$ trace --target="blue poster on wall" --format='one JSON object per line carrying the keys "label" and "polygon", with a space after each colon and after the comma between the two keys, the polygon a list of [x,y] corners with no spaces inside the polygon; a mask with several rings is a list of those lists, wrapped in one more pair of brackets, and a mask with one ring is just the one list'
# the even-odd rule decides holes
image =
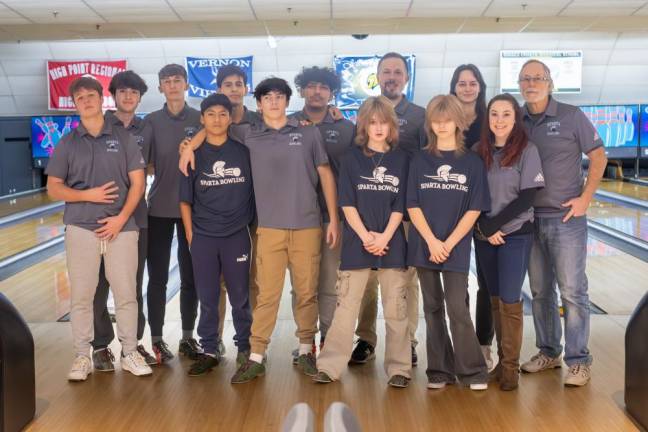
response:
{"label": "blue poster on wall", "polygon": [[252,87],[253,56],[245,56],[247,57],[229,58],[205,58],[187,57],[186,62],[188,77],[188,86],[189,84],[188,96],[193,97],[204,98],[211,94],[216,92],[216,79],[219,68],[226,65],[234,65],[239,67],[247,74],[248,93]]}
{"label": "blue poster on wall", "polygon": [[[341,78],[341,88],[336,98],[336,105],[341,109],[357,109],[367,97],[380,95],[380,88],[378,84],[377,73],[377,66],[381,56],[373,55],[375,56],[335,56],[334,60],[336,72]],[[412,100],[414,95],[415,73],[415,55],[406,55],[407,65],[409,76],[409,80],[403,92],[410,101]]]}

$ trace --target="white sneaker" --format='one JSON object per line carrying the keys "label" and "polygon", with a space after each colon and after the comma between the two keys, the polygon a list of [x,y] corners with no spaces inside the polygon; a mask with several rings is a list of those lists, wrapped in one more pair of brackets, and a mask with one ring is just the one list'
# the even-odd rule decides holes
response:
{"label": "white sneaker", "polygon": [[428,379],[427,389],[431,389],[436,390],[445,388],[447,384],[447,382],[443,380],[437,378],[433,378],[432,380]]}
{"label": "white sneaker", "polygon": [[578,387],[586,385],[590,381],[591,377],[591,366],[584,364],[575,364],[570,366],[565,379],[564,386],[574,386]]}
{"label": "white sneaker", "polygon": [[474,391],[483,391],[488,389],[488,384],[486,383],[471,383],[470,385],[470,389]]}
{"label": "white sneaker", "polygon": [[90,373],[92,373],[92,362],[88,356],[81,355],[77,355],[73,362],[73,363],[68,375],[68,380],[77,382],[80,381],[85,381]]}
{"label": "white sneaker", "polygon": [[481,347],[482,353],[486,362],[487,368],[489,372],[494,368],[494,362],[492,358],[492,354],[491,347],[490,345],[481,345]]}
{"label": "white sneaker", "polygon": [[143,357],[137,351],[133,351],[125,356],[122,354],[120,361],[122,369],[130,372],[136,376],[148,376],[152,375],[152,370]]}
{"label": "white sneaker", "polygon": [[562,367],[562,359],[560,355],[555,358],[551,358],[547,356],[541,352],[540,352],[535,355],[528,361],[521,365],[521,369],[523,372],[532,373],[543,371],[549,369],[558,368]]}

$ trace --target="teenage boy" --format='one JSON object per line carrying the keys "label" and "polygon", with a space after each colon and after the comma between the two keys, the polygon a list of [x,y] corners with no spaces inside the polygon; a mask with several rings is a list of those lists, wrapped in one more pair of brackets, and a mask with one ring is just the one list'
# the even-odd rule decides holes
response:
{"label": "teenage boy", "polygon": [[[286,111],[292,91],[285,80],[278,78],[267,78],[257,85],[254,94],[264,122],[258,125],[238,127],[233,131],[249,149],[254,183],[255,198],[258,220],[256,265],[259,290],[253,314],[250,357],[238,370],[232,378],[232,383],[245,383],[265,373],[264,355],[274,329],[285,278],[286,269],[290,266],[292,285],[297,297],[294,313],[300,345],[297,365],[302,372],[311,376],[316,375],[315,357],[310,348],[317,330],[317,287],[322,233],[316,187],[320,181],[326,201],[330,220],[326,235],[329,246],[336,247],[339,235],[339,220],[337,211],[335,182],[321,138],[320,132],[313,126],[300,126],[296,119],[288,119]],[[181,170],[186,171],[187,163],[193,163],[193,149],[202,136],[198,136],[184,153],[180,164]]]}
{"label": "teenage boy", "polygon": [[[394,52],[388,52],[380,60],[377,67],[377,77],[382,95],[388,98],[394,106],[399,122],[399,138],[398,147],[410,155],[425,146],[427,141],[425,130],[425,109],[408,101],[404,95],[403,91],[409,80],[407,61],[401,54]],[[351,362],[362,364],[375,357],[376,335],[376,326],[378,295],[377,286],[369,286],[365,292],[356,330],[358,338],[356,347],[353,352]],[[409,320],[409,330],[411,345],[412,365],[416,367],[418,359],[415,347],[418,343],[416,336],[419,318],[419,293],[418,282],[415,270],[412,266],[409,270],[409,282],[407,288],[407,309]],[[406,226],[405,232],[408,232],[407,226],[410,222],[404,222]]]}
{"label": "teenage boy", "polygon": [[204,352],[189,370],[189,376],[202,375],[219,364],[220,354],[218,349],[219,335],[219,315],[220,281],[222,276],[228,291],[236,333],[235,342],[238,348],[237,364],[242,364],[247,361],[250,348],[249,339],[252,320],[249,301],[249,284],[251,241],[248,227],[254,220],[254,197],[248,150],[245,146],[228,138],[228,129],[231,123],[232,105],[226,96],[214,93],[201,102],[201,121],[206,133],[205,143],[195,153],[196,169],[191,171],[188,177],[182,176],[180,186],[180,209],[191,252],[197,292],[200,302],[200,316],[198,331]]}
{"label": "teenage boy", "polygon": [[[340,161],[345,152],[352,146],[355,135],[355,127],[352,122],[344,118],[336,119],[332,116],[329,104],[339,90],[341,85],[340,79],[331,68],[313,66],[309,68],[304,68],[295,78],[295,85],[304,101],[304,106],[302,110],[290,116],[296,118],[302,124],[308,124],[315,125],[319,130],[322,137],[332,171],[337,183]],[[323,236],[318,286],[318,308],[319,314],[320,350],[324,343],[327,332],[331,324],[337,303],[336,283],[341,254],[341,245],[331,249]],[[318,199],[321,212],[323,234],[328,228],[329,223],[328,210],[321,186],[318,190]],[[373,271],[369,283],[374,290],[377,285],[377,279]]]}
{"label": "teenage boy", "polygon": [[180,276],[180,307],[182,326],[182,338],[179,345],[179,352],[195,361],[202,351],[198,343],[193,337],[193,332],[197,315],[198,300],[195,288],[191,259],[187,241],[179,210],[179,177],[177,172],[178,158],[177,144],[184,139],[193,136],[200,129],[200,112],[188,106],[185,101],[185,92],[188,87],[186,70],[182,65],[170,64],[163,67],[159,72],[159,91],[164,94],[166,101],[163,108],[148,115],[145,120],[151,124],[152,131],[151,152],[155,175],[149,194],[149,217],[148,221],[149,233],[147,264],[149,278],[147,294],[148,315],[154,353],[159,364],[172,359],[173,355],[163,339],[163,329],[167,295],[166,297],[171,248],[175,230],[177,237],[177,253]]}
{"label": "teenage boy", "polygon": [[94,78],[82,77],[72,81],[69,91],[81,120],[79,127],[62,138],[50,159],[46,172],[48,176],[48,193],[51,199],[65,201],[64,222],[66,226],[66,257],[71,290],[71,321],[75,353],[75,358],[68,376],[69,381],[84,381],[92,371],[92,362],[89,356],[93,334],[93,301],[99,278],[100,265],[103,257],[106,277],[113,291],[115,299],[118,336],[122,345],[120,360],[122,368],[138,376],[151,375],[151,369],[137,350],[137,311],[136,288],[138,228],[132,215],[144,192],[144,160],[133,137],[124,129],[105,122],[102,111],[103,87]]}
{"label": "teenage boy", "polygon": [[[150,125],[135,115],[138,106],[148,87],[142,78],[130,69],[117,74],[111,79],[109,90],[115,101],[116,111],[107,111],[104,117],[106,122],[116,126],[125,128],[135,139],[146,164],[150,161],[150,152],[151,130]],[[94,338],[92,342],[93,350],[92,358],[95,370],[102,371],[114,371],[113,355],[108,346],[114,339],[114,334],[112,322],[106,306],[109,290],[109,284],[106,278],[104,264],[102,260],[99,276],[99,280],[94,301]],[[144,347],[140,342],[143,336],[146,320],[143,311],[142,283],[147,250],[148,226],[148,211],[144,193],[133,215],[135,222],[139,229],[136,289],[138,315],[137,328],[138,351],[149,365],[156,364],[156,359]]]}

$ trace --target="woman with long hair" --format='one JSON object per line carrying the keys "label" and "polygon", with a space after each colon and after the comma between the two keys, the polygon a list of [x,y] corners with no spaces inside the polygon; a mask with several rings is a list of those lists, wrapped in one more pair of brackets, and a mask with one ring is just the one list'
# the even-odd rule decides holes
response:
{"label": "woman with long hair", "polygon": [[[479,142],[486,111],[486,84],[478,67],[473,64],[462,64],[455,69],[450,84],[450,93],[457,96],[462,105],[469,124],[468,128],[464,133],[464,141],[466,148],[471,148]],[[494,336],[494,330],[489,293],[485,286],[482,269],[477,265],[478,290],[476,297],[475,325],[478,338],[489,370],[494,366],[491,353],[491,346]]]}
{"label": "woman with long hair", "polygon": [[[431,100],[426,109],[427,147],[415,154],[410,163],[407,197],[407,207],[413,226],[409,232],[408,264],[417,268],[423,297],[427,336],[426,341],[428,364],[426,371],[429,389],[439,389],[458,380],[475,391],[487,389],[488,370],[474,330],[466,300],[467,295],[472,229],[481,212],[490,208],[484,165],[478,155],[464,148],[464,132],[468,125],[461,103],[454,95],[440,95]],[[452,337],[451,341],[446,324],[445,311],[447,307]]]}
{"label": "woman with long hair", "polygon": [[521,298],[522,286],[527,270],[533,238],[533,200],[538,189],[545,185],[538,149],[528,139],[523,122],[522,111],[514,97],[506,93],[495,97],[489,102],[487,111],[489,128],[485,128],[476,150],[485,163],[492,208],[478,219],[475,241],[475,248],[477,264],[483,273],[485,284],[491,297],[492,315],[496,333],[499,362],[492,374],[497,379],[502,390],[512,390],[518,387],[519,358],[522,341],[523,309]]}
{"label": "woman with long hair", "polygon": [[313,380],[320,383],[329,383],[338,379],[346,369],[352,353],[354,331],[364,293],[371,273],[376,271],[380,285],[386,328],[385,370],[389,378],[388,384],[394,387],[407,387],[410,381],[411,359],[407,312],[406,287],[408,280],[406,269],[406,241],[402,222],[405,205],[405,190],[408,166],[408,158],[405,152],[397,148],[398,136],[398,121],[392,105],[385,96],[369,97],[362,105],[358,113],[356,144],[341,160],[338,184],[338,205],[342,208],[345,217],[340,268],[337,285],[338,299],[337,307],[322,350],[317,360],[318,373]]}

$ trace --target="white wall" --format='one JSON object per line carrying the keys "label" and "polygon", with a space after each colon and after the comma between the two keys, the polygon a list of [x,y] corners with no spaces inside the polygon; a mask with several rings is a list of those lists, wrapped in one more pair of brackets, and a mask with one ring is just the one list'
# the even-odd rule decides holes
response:
{"label": "white wall", "polygon": [[[578,104],[611,103],[648,103],[648,33],[550,33],[391,35],[374,35],[360,42],[348,36],[292,37],[278,38],[278,48],[270,49],[263,38],[146,39],[103,41],[44,42],[0,44],[0,116],[47,113],[47,95],[45,60],[112,59],[127,59],[129,67],[144,77],[150,88],[141,105],[141,110],[146,112],[158,109],[164,100],[157,90],[157,71],[168,62],[183,63],[186,56],[224,57],[254,55],[254,83],[266,76],[273,75],[285,78],[292,84],[294,76],[302,66],[332,65],[333,55],[382,54],[388,50],[417,55],[417,68],[415,102],[423,105],[434,95],[448,92],[450,78],[455,67],[462,63],[474,63],[481,69],[487,84],[489,97],[496,93],[499,85],[498,68],[499,50],[504,49],[580,49],[584,50],[583,89],[582,94],[559,96],[562,101]],[[290,110],[298,110],[302,103],[299,97],[294,97]],[[193,99],[189,102],[196,107],[199,100]],[[247,105],[254,106],[254,101],[250,98]]]}

